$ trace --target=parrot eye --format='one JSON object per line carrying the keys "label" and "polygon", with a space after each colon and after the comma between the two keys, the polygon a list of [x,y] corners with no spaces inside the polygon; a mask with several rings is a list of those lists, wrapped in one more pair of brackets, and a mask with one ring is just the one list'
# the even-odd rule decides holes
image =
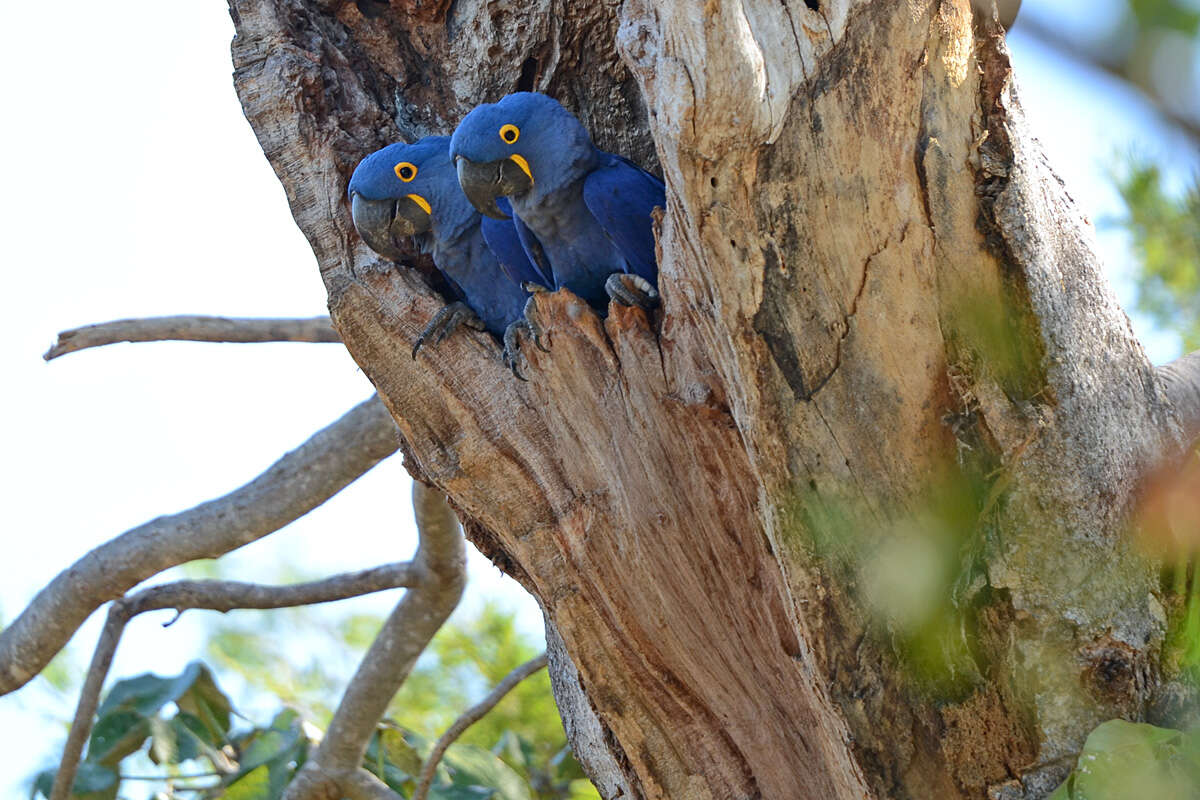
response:
{"label": "parrot eye", "polygon": [[402,162],[394,167],[394,171],[398,178],[404,182],[411,182],[416,176],[418,171],[416,166],[409,162]]}
{"label": "parrot eye", "polygon": [[515,143],[519,139],[520,132],[516,125],[506,124],[499,129],[499,134],[503,141],[509,144]]}

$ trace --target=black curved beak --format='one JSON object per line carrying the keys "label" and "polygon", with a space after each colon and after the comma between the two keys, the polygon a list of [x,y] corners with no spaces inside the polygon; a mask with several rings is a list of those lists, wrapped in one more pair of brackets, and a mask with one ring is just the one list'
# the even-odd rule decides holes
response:
{"label": "black curved beak", "polygon": [[422,233],[430,230],[431,220],[429,212],[409,196],[397,199],[369,200],[354,192],[351,198],[351,214],[354,226],[367,245],[377,253],[394,261],[398,261],[406,255],[398,244],[398,238]]}
{"label": "black curved beak", "polygon": [[461,156],[456,156],[456,164],[458,179],[463,192],[474,207],[482,214],[497,219],[506,219],[510,217],[501,211],[496,202],[496,197],[521,195],[533,186],[533,178],[512,158],[483,163],[474,162]]}

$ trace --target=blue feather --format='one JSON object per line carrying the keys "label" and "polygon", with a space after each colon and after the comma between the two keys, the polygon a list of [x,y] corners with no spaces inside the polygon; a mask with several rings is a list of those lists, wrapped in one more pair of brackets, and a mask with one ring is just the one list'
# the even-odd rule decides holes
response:
{"label": "blue feather", "polygon": [[652,212],[655,207],[665,207],[665,189],[662,182],[627,159],[613,155],[610,163],[591,172],[584,180],[583,193],[585,204],[604,230],[614,241],[632,271],[654,284],[656,280],[657,268],[653,230]]}
{"label": "blue feather", "polygon": [[[487,220],[487,227],[481,226],[481,217],[462,193],[448,148],[450,137],[425,137],[414,144],[394,144],[373,153],[362,160],[353,174],[348,192],[372,200],[400,199],[410,194],[418,194],[430,204],[431,230],[413,237],[420,251],[431,255],[437,268],[460,297],[479,317],[492,334],[502,336],[507,326],[521,317],[529,294],[520,287],[521,280],[542,281],[540,274],[526,256],[512,221]],[[417,168],[415,177],[406,183],[398,178],[394,169],[401,162],[409,162]]]}
{"label": "blue feather", "polygon": [[[481,225],[483,236],[489,247],[499,260],[501,268],[510,279],[519,286],[527,281],[551,288],[554,284],[551,275],[542,271],[539,267],[536,259],[531,260],[528,254],[526,241],[532,239],[532,235],[513,214],[511,207],[505,198],[498,198],[498,204],[502,211],[512,217],[508,220],[498,220],[486,217],[481,218]],[[528,246],[536,251],[537,246],[536,242],[530,242]]]}
{"label": "blue feather", "polygon": [[[597,308],[607,304],[606,279],[614,273],[635,273],[655,285],[657,274],[651,213],[655,206],[665,206],[665,190],[662,182],[624,158],[597,149],[578,120],[551,97],[534,93],[515,93],[494,104],[480,105],[464,118],[450,139],[451,158],[461,157],[480,164],[520,158],[533,176],[530,189],[509,198],[517,220],[517,230],[530,261],[537,265],[544,255],[543,272],[549,272],[555,288],[567,288]],[[520,134],[513,142],[502,138],[499,132],[516,126]]]}

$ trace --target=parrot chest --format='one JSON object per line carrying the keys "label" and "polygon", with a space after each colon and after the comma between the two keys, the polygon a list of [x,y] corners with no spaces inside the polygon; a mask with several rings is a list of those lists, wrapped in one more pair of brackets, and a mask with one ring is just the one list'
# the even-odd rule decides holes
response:
{"label": "parrot chest", "polygon": [[610,274],[627,271],[626,262],[613,241],[595,219],[583,200],[581,181],[566,189],[532,202],[522,203],[519,198],[513,198],[513,207],[522,221],[540,242],[555,278],[556,288],[567,288],[593,304],[606,302],[607,297],[602,285]]}
{"label": "parrot chest", "polygon": [[496,258],[486,244],[477,227],[451,244],[439,243],[431,250],[435,265],[463,295],[462,299],[480,318],[492,333],[501,336],[506,326],[521,316],[526,296],[523,290],[504,275]]}

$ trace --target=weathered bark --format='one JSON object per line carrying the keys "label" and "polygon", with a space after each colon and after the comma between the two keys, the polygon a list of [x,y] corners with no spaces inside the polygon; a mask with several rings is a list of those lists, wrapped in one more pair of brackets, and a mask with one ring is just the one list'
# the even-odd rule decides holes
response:
{"label": "weathered bark", "polygon": [[[1180,442],[1181,421],[1102,277],[1089,228],[1024,128],[999,27],[971,14],[969,0],[667,3],[534,0],[528,3],[233,0],[235,82],[245,110],[321,263],[336,329],[398,422],[412,466],[449,494],[473,542],[538,597],[549,620],[552,672],[578,753],[608,798],[1043,797],[1065,773],[1068,758],[1100,719],[1142,716],[1155,688],[1163,622],[1152,566],[1134,554],[1128,531],[1140,477]],[[495,341],[467,331],[412,361],[411,343],[441,303],[415,271],[377,262],[353,234],[344,201],[346,179],[359,157],[391,140],[448,131],[471,106],[520,88],[544,89],[578,112],[601,145],[662,169],[669,192],[660,238],[661,313],[616,308],[602,321],[568,294],[538,296],[551,352],[526,351],[528,384],[516,381],[501,365]],[[880,559],[931,537],[942,496],[958,510],[953,599],[963,631],[951,681],[930,686],[915,679],[895,641],[900,626],[871,576]]]}

